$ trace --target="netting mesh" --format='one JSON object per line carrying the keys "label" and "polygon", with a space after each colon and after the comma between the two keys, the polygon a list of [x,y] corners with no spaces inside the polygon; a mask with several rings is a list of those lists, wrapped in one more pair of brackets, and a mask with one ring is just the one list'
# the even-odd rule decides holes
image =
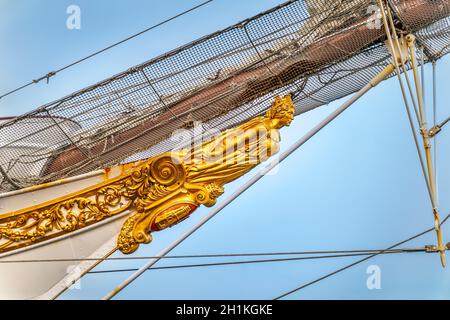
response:
{"label": "netting mesh", "polygon": [[[201,132],[215,132],[234,126],[266,111],[275,95],[294,93],[297,115],[357,91],[390,62],[390,55],[384,45],[384,29],[377,27],[377,14],[372,0],[298,0],[288,2],[252,18],[137,66],[102,82],[39,108],[18,118],[0,121],[0,191],[58,179],[126,161],[135,161],[169,150],[180,142],[169,138],[175,130],[182,128],[190,130],[190,135],[197,135]],[[398,29],[415,34],[426,55],[426,61],[436,60],[450,51],[450,2],[446,0],[390,0]]]}

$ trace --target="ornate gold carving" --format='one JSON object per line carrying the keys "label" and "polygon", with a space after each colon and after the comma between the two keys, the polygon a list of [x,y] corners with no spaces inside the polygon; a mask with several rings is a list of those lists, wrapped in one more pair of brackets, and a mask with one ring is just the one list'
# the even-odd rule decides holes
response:
{"label": "ornate gold carving", "polygon": [[0,219],[0,253],[26,246],[83,228],[87,226],[123,212],[130,208],[136,198],[142,197],[148,193],[152,183],[150,179],[150,168],[147,164],[118,179],[114,179],[94,187],[66,197],[35,207],[11,213]]}
{"label": "ornate gold carving", "polygon": [[201,205],[212,206],[216,203],[218,197],[223,194],[225,184],[238,178],[279,150],[279,129],[290,124],[293,118],[294,108],[290,95],[283,98],[277,97],[271,108],[264,117],[258,117],[236,128],[228,130],[213,139],[203,142],[200,146],[166,153],[149,159],[139,166],[129,170],[119,177],[107,180],[103,183],[59,199],[34,207],[11,213],[0,217],[0,253],[22,247],[80,229],[128,210],[136,212],[125,221],[117,241],[118,249],[125,253],[133,253],[141,243],[148,243],[152,240],[151,231],[157,231],[170,227],[186,218]]}
{"label": "ornate gold carving", "polygon": [[149,243],[152,239],[150,232],[164,229],[170,227],[186,218],[200,205],[213,206],[224,191],[224,185],[238,178],[275,153],[279,150],[279,129],[290,124],[293,119],[294,108],[290,95],[283,98],[277,97],[272,106],[265,116],[256,118],[236,128],[228,130],[216,137],[191,148],[170,152],[163,155],[153,164],[151,171],[153,177],[158,179],[153,185],[149,195],[137,200],[137,213],[126,220],[118,239],[118,248],[124,253],[132,253],[137,249],[140,243]]}

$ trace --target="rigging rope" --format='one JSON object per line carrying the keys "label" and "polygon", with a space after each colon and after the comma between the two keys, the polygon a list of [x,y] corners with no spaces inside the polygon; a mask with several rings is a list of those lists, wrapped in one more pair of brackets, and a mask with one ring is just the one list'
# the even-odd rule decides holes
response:
{"label": "rigging rope", "polygon": [[214,1],[215,0],[207,0],[193,7],[167,19],[149,27],[139,32],[117,42],[110,45],[87,56],[71,63],[54,71],[52,71],[41,77],[37,79],[31,81],[15,89],[0,95],[0,99],[1,99],[34,84],[36,84],[45,79],[48,83],[50,78],[63,71],[76,65],[97,55],[115,47],[147,32],[163,25],[169,22],[198,9]]}
{"label": "rigging rope", "polygon": [[[437,95],[436,72],[436,61],[433,61],[432,63],[433,93],[433,128],[437,128]],[[436,179],[436,200],[439,205],[439,188],[437,160],[438,138],[436,134],[433,138],[434,144],[434,172]],[[450,122],[450,116],[449,118],[438,126],[440,130],[449,120]]]}
{"label": "rigging rope", "polygon": [[[8,173],[4,170],[2,166],[0,164],[0,175],[4,177],[2,178],[14,187],[14,188],[19,189],[20,187],[13,179],[9,177]],[[0,181],[3,182],[3,181],[4,180]]]}
{"label": "rigging rope", "polygon": [[[425,164],[422,153],[420,148],[418,139],[415,132],[416,132],[413,120],[412,119],[410,108],[406,92],[401,75],[397,56],[395,52],[395,48],[393,38],[390,32],[390,30],[383,4],[383,0],[378,0],[379,6],[380,6],[385,30],[389,45],[392,50],[393,63],[394,63],[396,72],[405,106],[410,126],[415,144],[426,185],[429,197],[432,204],[434,207],[434,201],[432,192],[425,166]],[[410,84],[408,78],[407,79],[408,86],[416,114],[417,120],[420,122],[419,116],[413,95],[412,89]],[[401,51],[402,51],[400,45],[396,36],[395,25],[392,32],[395,34],[396,43],[402,64],[404,65],[404,60]],[[405,70],[404,74],[405,74],[407,78],[407,73]],[[388,13],[391,12],[387,9]]]}
{"label": "rigging rope", "polygon": [[[426,122],[426,114],[421,92],[419,75],[418,74],[418,67],[416,57],[415,37],[409,34],[404,41],[407,41],[404,44],[411,61],[418,104],[419,126],[425,151],[427,171],[425,171],[425,166],[420,149],[418,145],[417,139],[411,118],[410,121],[411,127],[418,152],[420,156],[422,168],[432,206],[435,228],[437,236],[438,246],[441,253],[440,256],[442,266],[445,267],[446,262],[445,251],[445,246],[443,242],[440,226],[440,221],[439,212],[436,200],[436,186],[432,161],[431,148],[429,141],[429,135]],[[390,7],[385,0],[378,0],[382,15],[385,30],[395,63],[397,74],[400,84],[408,113],[410,119],[409,110],[409,106],[405,94],[398,64],[398,60],[396,56],[396,49],[393,44],[394,37],[400,58],[400,62],[404,67],[405,61],[402,56],[402,48],[399,42]],[[412,90],[410,90],[411,99],[415,104],[415,98]],[[408,75],[405,70],[404,74],[410,88]],[[386,3],[386,10],[383,4]],[[391,30],[389,27],[390,23]]]}
{"label": "rigging rope", "polygon": [[[407,239],[397,243],[380,252],[376,253],[352,263],[348,265],[338,269],[323,276],[300,286],[274,298],[274,300],[278,300],[319,282],[339,273],[344,271],[352,267],[362,263],[383,253],[387,251],[395,248],[401,245],[411,241],[422,236],[435,230],[435,228],[433,227],[422,232]],[[441,223],[442,226],[450,218],[450,213]]]}
{"label": "rigging rope", "polygon": [[[269,259],[238,261],[219,262],[211,263],[194,264],[178,265],[155,267],[149,267],[146,271],[150,270],[173,269],[186,268],[203,267],[220,266],[231,265],[254,264],[261,263],[284,262],[292,261],[311,260],[319,259],[340,258],[346,257],[365,256],[372,254],[370,253],[356,253],[352,254],[325,255],[305,257],[289,258]],[[117,269],[105,270],[91,271],[87,274],[100,274],[107,273],[128,272],[137,271],[137,268],[130,268],[128,269]],[[383,254],[391,254],[406,253],[402,251],[389,251],[387,252],[383,252]],[[421,251],[425,251],[422,248]]]}
{"label": "rigging rope", "polygon": [[421,59],[421,75],[422,93],[422,97],[424,105],[426,104],[426,100],[425,83],[425,55],[423,46],[420,47]]}
{"label": "rigging rope", "polygon": [[[42,259],[16,260],[0,260],[0,264],[19,263],[37,263],[56,262],[99,261],[97,260],[106,261],[118,261],[154,259],[158,258],[161,259],[180,259],[203,258],[214,258],[237,257],[273,256],[294,255],[302,255],[347,254],[368,254],[381,251],[383,249],[371,249],[369,250],[344,250],[322,251],[275,252],[247,253],[234,253],[212,254],[183,255],[163,256],[151,256],[129,257],[117,257],[105,258],[101,257],[95,258],[64,258]],[[402,253],[426,251],[428,248],[402,248],[404,249],[387,250],[391,253]]]}

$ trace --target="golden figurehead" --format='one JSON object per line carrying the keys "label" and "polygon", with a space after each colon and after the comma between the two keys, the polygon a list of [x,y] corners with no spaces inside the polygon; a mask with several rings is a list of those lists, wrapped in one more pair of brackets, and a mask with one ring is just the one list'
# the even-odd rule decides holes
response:
{"label": "golden figurehead", "polygon": [[151,239],[150,231],[158,231],[172,226],[185,219],[196,209],[201,205],[212,206],[216,203],[217,198],[224,193],[224,185],[240,177],[279,151],[280,136],[279,129],[290,124],[293,120],[294,114],[294,107],[290,95],[283,97],[277,97],[265,116],[255,118],[235,128],[227,130],[214,138],[197,144],[190,148],[169,152],[149,160],[144,169],[150,173],[147,194],[137,199],[135,204],[138,212],[126,221],[118,240],[118,249],[125,253],[131,253],[135,251],[140,243],[149,243]]}
{"label": "golden figurehead", "polygon": [[122,213],[131,212],[131,216],[124,222],[117,241],[117,249],[127,254],[135,251],[141,243],[150,243],[152,231],[157,231],[170,227],[186,218],[201,205],[214,206],[218,197],[224,193],[224,185],[240,177],[279,151],[280,136],[279,129],[290,124],[293,120],[294,108],[290,95],[282,98],[277,97],[265,116],[258,117],[232,129],[227,130],[206,141],[202,141],[189,148],[168,152],[152,158],[128,165],[128,169],[121,175],[85,189],[39,205],[3,215],[0,219],[0,253],[14,250],[82,229]]}

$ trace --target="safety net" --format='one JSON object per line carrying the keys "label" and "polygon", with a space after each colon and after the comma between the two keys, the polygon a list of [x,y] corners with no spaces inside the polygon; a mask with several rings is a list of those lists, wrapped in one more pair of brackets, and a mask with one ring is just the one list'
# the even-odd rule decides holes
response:
{"label": "safety net", "polygon": [[[298,115],[357,91],[392,61],[384,42],[386,38],[376,1],[366,0],[297,0],[287,2],[263,13],[134,67],[103,81],[15,118],[0,120],[0,190],[6,191],[77,175],[116,164],[144,159],[172,149],[181,142],[170,137],[181,128],[193,136],[206,135],[227,129],[266,112],[275,96],[292,93]],[[389,5],[399,34],[414,33],[425,62],[437,60],[450,51],[450,0],[389,0]]]}

